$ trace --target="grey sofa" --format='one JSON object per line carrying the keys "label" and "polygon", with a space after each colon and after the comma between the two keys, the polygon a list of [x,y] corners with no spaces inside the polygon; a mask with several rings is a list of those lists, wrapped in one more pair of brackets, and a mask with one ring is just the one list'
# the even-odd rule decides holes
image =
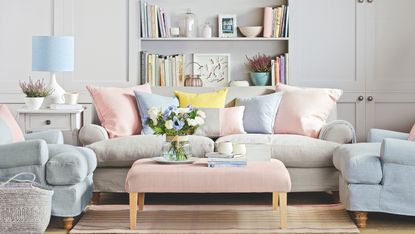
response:
{"label": "grey sofa", "polygon": [[[0,147],[0,178],[7,179],[21,172],[30,172],[36,175],[36,181],[41,184],[51,188],[54,192],[52,199],[52,216],[64,217],[64,227],[68,230],[72,228],[73,217],[81,214],[92,197],[93,187],[93,172],[96,167],[96,157],[94,153],[91,149],[63,144],[63,137],[61,132],[56,130],[50,130],[46,131],[25,135],[25,141],[14,143],[1,142]],[[0,138],[8,134],[9,129],[0,127]]]}
{"label": "grey sofa", "polygon": [[[230,140],[245,143],[262,143],[271,145],[271,156],[282,161],[287,167],[290,173],[293,186],[291,191],[338,191],[338,171],[333,167],[332,158],[334,150],[341,144],[353,142],[355,138],[353,126],[344,121],[336,121],[336,109],[334,109],[330,117],[329,123],[322,130],[319,139],[296,135],[272,135],[250,134],[226,136],[218,139],[216,141]],[[144,135],[132,136],[109,139],[106,130],[99,126],[99,122],[95,116],[93,124],[89,124],[83,127],[80,132],[80,142],[95,151],[97,156],[98,166],[94,176],[94,191],[99,192],[124,192],[124,184],[127,173],[133,162],[138,159],[161,155],[162,137]],[[235,98],[241,96],[254,96],[273,92],[273,90],[259,87],[250,87],[243,90],[230,87],[227,96],[228,106],[232,106]],[[214,140],[201,136],[190,136],[194,156],[203,157],[206,153],[214,150]],[[152,88],[153,93],[169,96],[174,96],[173,89],[162,89]],[[212,90],[204,87],[202,91],[198,89],[184,89],[188,92],[204,92]]]}
{"label": "grey sofa", "polygon": [[415,142],[408,141],[408,134],[398,132],[376,129],[371,129],[368,136],[368,143],[361,143],[352,145],[342,146],[335,151],[333,159],[335,167],[341,172],[339,180],[340,190],[340,198],[347,210],[354,212],[356,221],[359,227],[365,227],[367,218],[368,212],[382,212],[395,214],[415,216],[415,183],[413,179],[415,176]]}

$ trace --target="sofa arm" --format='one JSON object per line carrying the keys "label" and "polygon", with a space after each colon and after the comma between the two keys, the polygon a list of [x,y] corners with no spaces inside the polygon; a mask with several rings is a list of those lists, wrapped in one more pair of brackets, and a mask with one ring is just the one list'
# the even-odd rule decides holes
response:
{"label": "sofa arm", "polygon": [[105,140],[108,140],[109,138],[107,131],[102,127],[98,125],[92,124],[88,124],[81,128],[79,134],[79,139],[82,145],[89,145],[93,143]]}
{"label": "sofa arm", "polygon": [[415,166],[415,142],[410,141],[406,140],[392,139],[384,139],[382,143],[381,152],[381,159],[383,163],[388,163],[404,165],[411,166]]}
{"label": "sofa arm", "polygon": [[356,143],[356,137],[355,130],[353,126],[353,125],[346,121],[342,120],[337,120],[329,123],[323,126],[318,137],[323,140],[339,143],[341,144],[352,143]]}
{"label": "sofa arm", "polygon": [[26,134],[25,137],[26,140],[42,140],[46,141],[47,144],[63,144],[64,140],[63,139],[63,135],[61,131],[59,130],[45,130],[45,131],[30,133],[31,134]]}
{"label": "sofa arm", "polygon": [[370,129],[368,135],[368,137],[367,141],[370,142],[376,142],[380,143],[386,138],[391,138],[395,139],[408,140],[409,134],[400,132],[386,130],[378,129]]}
{"label": "sofa arm", "polygon": [[49,158],[48,153],[48,148],[46,142],[43,140],[33,140],[31,141],[27,141],[15,143],[10,144],[0,145],[0,169],[4,169],[24,166],[39,165],[45,165]]}

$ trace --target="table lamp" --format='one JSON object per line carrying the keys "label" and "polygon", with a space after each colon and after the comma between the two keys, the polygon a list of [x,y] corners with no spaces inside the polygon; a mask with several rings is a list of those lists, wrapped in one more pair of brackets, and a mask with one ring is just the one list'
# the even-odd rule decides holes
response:
{"label": "table lamp", "polygon": [[51,73],[51,78],[47,88],[53,90],[52,94],[45,99],[45,105],[64,103],[64,98],[65,90],[56,82],[56,72],[70,72],[74,70],[74,38],[69,36],[32,36],[32,71],[45,71]]}

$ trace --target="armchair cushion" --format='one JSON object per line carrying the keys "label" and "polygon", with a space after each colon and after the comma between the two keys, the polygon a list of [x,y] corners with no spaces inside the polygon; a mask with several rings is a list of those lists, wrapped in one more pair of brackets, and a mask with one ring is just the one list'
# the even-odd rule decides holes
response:
{"label": "armchair cushion", "polygon": [[340,171],[343,177],[348,183],[355,184],[379,184],[382,179],[382,168],[379,156],[380,154],[380,143],[361,143],[357,144],[353,144],[343,145],[339,147],[334,151],[333,158],[333,163],[336,168]]}
{"label": "armchair cushion", "polygon": [[26,141],[8,144],[0,145],[0,169],[12,168],[17,167],[37,165],[45,165],[48,159],[48,148],[46,142],[42,140],[33,140],[31,141]]}
{"label": "armchair cushion", "polygon": [[28,134],[25,135],[25,139],[28,140],[32,140],[41,139],[45,141],[49,144],[63,144],[63,135],[61,131],[59,130],[45,130],[47,131],[36,132]]}
{"label": "armchair cushion", "polygon": [[92,150],[86,148],[76,147],[68,145],[49,145],[50,153],[50,159],[46,165],[46,179],[49,184],[54,185],[73,185],[81,182],[85,180],[87,176],[91,174],[95,170],[96,166],[96,159],[95,155]]}
{"label": "armchair cushion", "polygon": [[368,138],[367,141],[370,142],[376,142],[380,143],[386,138],[392,138],[397,139],[408,140],[409,134],[407,133],[398,132],[394,131],[379,129],[370,129],[368,134]]}
{"label": "armchair cushion", "polygon": [[387,163],[404,165],[409,166],[415,166],[415,142],[410,141],[406,140],[394,139],[384,139],[382,143],[381,154],[381,158],[383,163]]}
{"label": "armchair cushion", "polygon": [[342,120],[335,120],[323,126],[323,128],[321,129],[319,137],[320,139],[335,142],[341,144],[352,143],[356,143],[356,137],[355,130],[353,126],[353,125],[346,121]]}
{"label": "armchair cushion", "polygon": [[0,144],[14,143],[17,142],[24,141],[24,137],[22,132],[17,122],[14,118],[14,117],[6,105],[2,104],[0,104]]}

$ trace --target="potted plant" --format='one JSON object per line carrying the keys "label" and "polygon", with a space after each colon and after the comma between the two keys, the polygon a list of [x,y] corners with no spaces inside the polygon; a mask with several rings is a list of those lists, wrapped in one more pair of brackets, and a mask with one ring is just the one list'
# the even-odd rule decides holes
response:
{"label": "potted plant", "polygon": [[36,110],[40,108],[43,103],[45,97],[49,96],[53,91],[52,90],[47,88],[45,83],[43,79],[41,80],[33,81],[29,76],[29,80],[28,82],[22,81],[19,82],[20,87],[22,91],[26,96],[24,99],[27,108],[31,110]]}
{"label": "potted plant", "polygon": [[271,67],[271,62],[272,58],[271,57],[264,54],[258,54],[250,58],[247,55],[246,57],[248,61],[247,65],[250,71],[250,76],[252,83],[256,86],[264,86],[268,84],[269,83]]}
{"label": "potted plant", "polygon": [[166,110],[162,111],[156,107],[151,107],[148,112],[149,117],[147,123],[154,132],[155,135],[166,135],[166,140],[163,145],[162,156],[168,160],[173,161],[185,161],[191,157],[191,150],[188,138],[188,135],[193,133],[200,125],[204,124],[204,120],[206,116],[204,112],[200,110],[194,109],[190,106],[186,108],[178,108],[174,106],[169,106]]}

